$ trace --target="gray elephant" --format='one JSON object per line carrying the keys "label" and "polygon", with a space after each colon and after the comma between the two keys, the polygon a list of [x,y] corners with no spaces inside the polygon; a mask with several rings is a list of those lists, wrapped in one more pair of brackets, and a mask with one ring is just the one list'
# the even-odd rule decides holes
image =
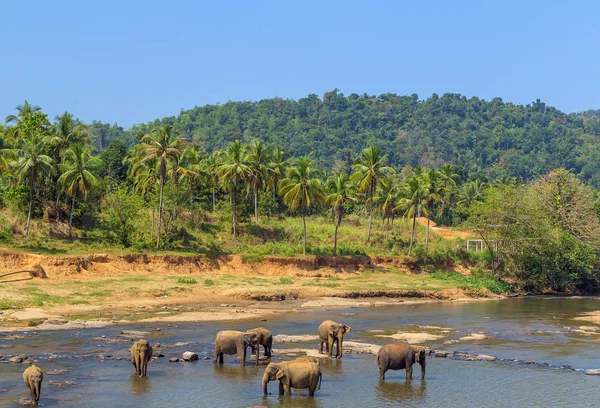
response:
{"label": "gray elephant", "polygon": [[303,360],[294,360],[292,361],[286,361],[279,363],[270,363],[266,368],[262,378],[262,386],[264,394],[268,395],[267,385],[269,381],[279,380],[279,396],[286,394],[292,397],[291,388],[300,389],[309,389],[309,396],[313,397],[315,392],[320,389],[320,385],[322,380],[322,374],[319,364],[314,362]]}
{"label": "gray elephant", "polygon": [[343,352],[343,335],[351,331],[351,327],[341,323],[337,323],[330,320],[327,320],[320,324],[318,329],[318,333],[320,341],[320,353],[323,353],[323,345],[326,344],[328,356],[332,358],[333,346],[335,342],[337,344],[336,358],[342,358]]}
{"label": "gray elephant", "polygon": [[[258,345],[262,345],[265,351],[265,357],[271,357],[273,337],[270,331],[263,327],[253,328],[247,331],[255,334],[256,332]],[[256,349],[252,346],[252,354],[259,351],[260,346],[257,346]]]}
{"label": "gray elephant", "polygon": [[130,350],[131,357],[131,361],[135,368],[136,372],[139,377],[146,377],[147,373],[147,367],[148,363],[152,357],[153,353],[153,349],[152,348],[147,340],[141,339],[134,343]]}
{"label": "gray elephant", "polygon": [[41,369],[35,365],[31,365],[24,371],[23,375],[23,379],[25,384],[30,391],[31,397],[31,404],[38,405],[39,397],[40,399],[42,380],[43,382],[43,373]]}
{"label": "gray elephant", "polygon": [[379,351],[377,357],[377,362],[379,367],[381,380],[385,379],[385,372],[388,370],[406,370],[406,380],[412,380],[412,365],[418,362],[421,367],[421,379],[425,379],[426,361],[426,350],[424,347],[401,344],[389,344],[383,346]]}
{"label": "gray elephant", "polygon": [[[240,365],[245,367],[245,363],[247,347],[257,347],[258,343],[256,333],[228,330],[218,332],[215,338],[214,363],[223,364],[223,354],[233,355],[237,354],[240,360]],[[259,365],[258,352],[256,358],[256,364]]]}

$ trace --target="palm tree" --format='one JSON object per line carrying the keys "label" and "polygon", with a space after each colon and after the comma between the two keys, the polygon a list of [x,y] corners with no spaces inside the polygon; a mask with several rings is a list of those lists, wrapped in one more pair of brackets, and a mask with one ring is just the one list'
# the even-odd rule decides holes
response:
{"label": "palm tree", "polygon": [[219,178],[217,172],[220,164],[217,154],[213,153],[213,154],[207,156],[203,161],[203,165],[207,173],[207,178],[210,182],[212,195],[212,212],[214,213],[216,210],[216,190],[218,187]]}
{"label": "palm tree", "polygon": [[[426,186],[428,186],[428,190],[425,195],[426,200],[423,204],[428,210],[429,215],[434,213],[434,207],[436,203],[441,201],[440,191],[442,190],[441,181],[442,183],[442,175],[434,169],[428,169],[422,173],[422,178]],[[430,229],[430,216],[427,216],[426,242],[425,251],[428,252],[429,237]]]}
{"label": "palm tree", "polygon": [[16,159],[16,153],[14,149],[12,149],[8,142],[7,138],[5,138],[5,129],[3,125],[4,124],[0,124],[0,171],[4,171],[8,169],[12,160]]}
{"label": "palm tree", "polygon": [[25,235],[28,236],[29,232],[34,196],[34,186],[39,175],[51,175],[55,173],[54,162],[52,158],[46,154],[48,150],[48,138],[41,132],[34,130],[25,135],[20,132],[20,136],[28,136],[17,141],[17,149],[18,159],[11,163],[20,182],[27,181],[29,185],[30,195],[30,200]]}
{"label": "palm tree", "polygon": [[154,128],[150,133],[143,136],[140,141],[140,148],[138,152],[140,155],[139,163],[141,164],[157,160],[158,170],[158,177],[160,185],[159,202],[159,213],[157,231],[157,243],[156,248],[160,249],[161,226],[163,211],[163,196],[164,186],[166,182],[168,169],[168,164],[173,162],[177,163],[178,159],[181,154],[181,149],[186,145],[186,140],[179,137],[179,133],[172,125],[161,125]]}
{"label": "palm tree", "polygon": [[391,167],[385,166],[388,155],[381,156],[381,149],[372,146],[365,149],[361,152],[361,158],[358,163],[353,166],[355,172],[352,176],[352,179],[357,181],[359,192],[363,193],[369,190],[370,196],[369,224],[367,242],[369,244],[371,235],[374,198],[378,182],[382,178],[388,173],[394,170]]}
{"label": "palm tree", "polygon": [[218,169],[218,174],[222,183],[229,187],[232,192],[232,214],[233,233],[237,237],[237,190],[238,184],[244,180],[250,173],[250,169],[247,163],[247,158],[245,153],[245,149],[240,140],[236,140],[228,145],[226,150],[222,151],[219,155],[221,160],[221,164]]}
{"label": "palm tree", "polygon": [[306,241],[307,237],[306,228],[306,217],[308,210],[313,203],[318,203],[322,201],[324,197],[321,181],[317,178],[313,177],[313,172],[311,168],[311,161],[306,157],[299,157],[289,169],[285,179],[279,181],[279,193],[282,197],[284,202],[292,212],[300,209],[303,222],[303,254],[306,255]]}
{"label": "palm tree", "polygon": [[65,158],[66,150],[73,144],[78,143],[84,145],[90,142],[91,131],[88,126],[82,123],[77,124],[74,120],[72,114],[66,112],[55,118],[55,134],[51,139],[52,144],[56,150],[57,154],[61,161]]}
{"label": "palm tree", "polygon": [[426,203],[430,200],[429,191],[429,186],[421,177],[412,177],[403,187],[401,192],[402,196],[396,209],[400,209],[404,210],[404,218],[412,217],[412,226],[410,243],[408,255],[411,255],[415,237],[416,221],[418,214],[430,215],[426,206]]}
{"label": "palm tree", "polygon": [[[454,172],[453,166],[449,164],[444,164],[440,170],[439,170],[441,190],[440,192],[441,196],[441,204],[439,213],[440,219],[444,213],[448,213],[452,205],[453,194],[455,190],[456,185],[456,181],[460,175]],[[447,218],[450,219],[449,213]]]}
{"label": "palm tree", "polygon": [[480,179],[477,179],[464,184],[459,196],[459,200],[457,204],[465,206],[467,209],[471,207],[474,202],[480,200],[483,196],[483,192],[485,185]]}
{"label": "palm tree", "polygon": [[336,176],[329,178],[327,182],[327,189],[329,193],[326,197],[326,202],[331,205],[336,219],[335,224],[333,256],[335,256],[337,251],[337,243],[338,229],[341,223],[344,213],[344,207],[346,202],[354,200],[354,195],[356,191],[356,187],[345,173],[341,173]]}
{"label": "palm tree", "polygon": [[386,225],[385,227],[386,241],[388,241],[389,236],[390,222],[395,216],[395,209],[397,205],[398,195],[398,182],[396,178],[392,176],[381,178],[374,200],[381,210],[382,218]]}
{"label": "palm tree", "polygon": [[73,212],[77,196],[82,195],[87,199],[88,194],[99,185],[99,179],[97,173],[102,165],[102,160],[96,157],[91,156],[91,148],[82,145],[78,143],[68,148],[65,152],[65,158],[64,163],[59,165],[59,168],[63,174],[59,177],[58,182],[72,198],[69,220],[69,237],[72,237],[72,226]]}
{"label": "palm tree", "polygon": [[[285,172],[288,165],[287,161],[288,157],[288,154],[284,152],[278,147],[276,147],[271,156],[271,162],[269,166],[269,176],[267,182],[273,193],[273,202],[275,203],[276,198],[277,186],[280,180],[285,176]],[[272,208],[270,208],[270,216],[272,212]]]}
{"label": "palm tree", "polygon": [[259,189],[262,188],[269,169],[270,158],[271,154],[269,150],[261,140],[255,140],[250,148],[250,152],[248,156],[248,166],[250,170],[249,175],[254,196],[255,221],[258,225],[258,199]]}
{"label": "palm tree", "polygon": [[16,107],[17,115],[8,115],[5,120],[6,124],[13,123],[16,125],[21,122],[22,119],[28,115],[33,115],[33,113],[37,111],[41,111],[41,107],[37,106],[33,106],[25,100],[23,105],[19,105]]}

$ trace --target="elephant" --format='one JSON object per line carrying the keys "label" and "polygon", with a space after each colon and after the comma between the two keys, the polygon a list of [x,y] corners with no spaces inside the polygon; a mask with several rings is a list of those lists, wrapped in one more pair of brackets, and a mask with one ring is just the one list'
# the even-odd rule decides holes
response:
{"label": "elephant", "polygon": [[[246,351],[249,346],[253,348],[258,346],[257,334],[253,332],[245,332],[229,330],[218,332],[215,338],[214,363],[223,364],[223,354],[233,355],[237,353],[240,360],[240,365],[245,367]],[[256,355],[256,365],[259,365],[259,352]]]}
{"label": "elephant", "polygon": [[424,347],[401,344],[389,344],[382,346],[377,355],[377,361],[380,372],[380,380],[385,380],[385,372],[390,369],[393,370],[406,370],[406,380],[412,380],[412,365],[418,362],[421,367],[421,379],[425,379],[426,361],[426,350]]}
{"label": "elephant", "polygon": [[266,368],[262,378],[262,385],[264,394],[268,396],[267,385],[269,381],[279,380],[279,395],[281,396],[286,393],[292,397],[291,388],[300,389],[304,389],[308,388],[309,392],[309,396],[314,397],[314,392],[320,389],[322,378],[322,373],[319,364],[314,362],[303,360],[293,360],[276,363],[270,363]]}
{"label": "elephant", "polygon": [[[272,347],[273,337],[270,331],[263,327],[259,327],[246,331],[257,334],[257,339],[258,345],[263,345],[265,352],[265,357],[271,357],[271,353]],[[256,352],[259,353],[259,346],[255,347],[252,346],[252,353]]]}
{"label": "elephant", "polygon": [[351,331],[351,327],[341,323],[337,323],[330,320],[327,320],[320,324],[318,329],[318,333],[320,341],[320,353],[323,353],[323,345],[325,344],[327,348],[327,352],[330,358],[332,357],[333,347],[334,343],[337,343],[337,347],[336,358],[342,358],[343,352],[343,335]]}
{"label": "elephant", "polygon": [[147,366],[153,354],[153,350],[151,346],[147,340],[141,339],[134,343],[130,350],[131,356],[131,361],[135,368],[136,372],[139,377],[146,377],[147,373]]}
{"label": "elephant", "polygon": [[23,378],[25,385],[29,388],[31,395],[31,404],[38,405],[39,397],[40,399],[42,380],[43,382],[43,373],[41,369],[35,365],[31,365],[25,370],[23,374]]}

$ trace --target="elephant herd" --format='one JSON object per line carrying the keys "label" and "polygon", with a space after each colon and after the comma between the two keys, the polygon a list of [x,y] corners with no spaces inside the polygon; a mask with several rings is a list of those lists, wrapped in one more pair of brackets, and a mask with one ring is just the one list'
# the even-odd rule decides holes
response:
{"label": "elephant herd", "polygon": [[[272,362],[268,364],[262,377],[262,387],[264,394],[268,396],[267,385],[269,381],[279,381],[279,395],[292,395],[291,388],[298,389],[308,389],[309,396],[314,396],[315,391],[320,389],[322,378],[322,372],[319,363],[319,359],[305,356],[294,360],[277,363]],[[273,337],[269,330],[263,327],[259,327],[244,332],[240,331],[228,330],[218,332],[215,337],[214,348],[214,364],[222,364],[224,355],[237,355],[241,366],[245,365],[247,354],[247,348],[251,347],[251,354],[255,356],[257,367],[259,363],[260,346],[264,347],[264,357],[271,358]],[[419,363],[421,367],[421,379],[425,378],[426,360],[426,348],[402,344],[389,344],[381,347],[377,355],[377,362],[380,374],[380,379],[384,381],[386,370],[406,370],[406,380],[412,379],[412,367],[415,363]],[[320,354],[325,346],[328,358],[332,358],[334,345],[336,348],[336,360],[343,357],[343,339],[345,334],[351,331],[351,326],[327,320],[318,326],[318,335],[320,343]],[[140,377],[147,377],[147,366],[152,357],[153,349],[148,341],[142,339],[135,342],[130,349],[131,361],[135,368],[136,374]],[[41,368],[31,364],[23,373],[23,379],[31,394],[31,403],[37,405],[40,397],[43,374]]]}

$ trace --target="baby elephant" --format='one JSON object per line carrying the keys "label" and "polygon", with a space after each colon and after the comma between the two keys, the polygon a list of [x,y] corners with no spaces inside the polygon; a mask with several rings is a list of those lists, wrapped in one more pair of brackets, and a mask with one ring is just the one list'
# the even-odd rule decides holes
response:
{"label": "baby elephant", "polygon": [[147,366],[153,354],[153,350],[148,341],[141,339],[134,343],[130,350],[131,356],[131,361],[135,368],[136,372],[139,377],[146,377],[147,373]]}
{"label": "baby elephant", "polygon": [[41,391],[41,387],[43,379],[43,373],[41,369],[35,365],[31,365],[25,370],[23,374],[23,378],[25,385],[29,388],[31,395],[31,402],[33,405],[37,405],[40,397]]}
{"label": "baby elephant", "polygon": [[418,362],[421,367],[421,379],[424,379],[426,367],[426,351],[424,347],[414,346],[402,344],[389,344],[383,346],[379,351],[377,357],[377,362],[379,367],[381,380],[385,379],[385,372],[390,369],[393,370],[397,370],[406,369],[406,380],[412,380],[412,365]]}
{"label": "baby elephant", "polygon": [[279,380],[279,394],[281,397],[285,393],[292,397],[291,388],[300,389],[309,389],[309,396],[313,397],[315,392],[320,389],[320,385],[322,380],[322,374],[319,364],[314,362],[303,360],[294,360],[292,361],[286,361],[279,363],[270,363],[265,370],[262,380],[262,386],[265,395],[268,395],[267,386],[269,381]]}
{"label": "baby elephant", "polygon": [[[258,345],[262,345],[265,351],[265,357],[271,357],[271,353],[272,347],[273,337],[270,331],[263,327],[258,327],[260,328],[255,328],[247,331],[257,335],[257,339]],[[256,348],[256,352],[259,352],[260,347],[258,346]],[[252,353],[255,353],[255,348],[252,346]]]}
{"label": "baby elephant", "polygon": [[319,326],[318,331],[320,342],[320,353],[323,353],[323,345],[325,344],[327,348],[327,352],[330,358],[332,355],[334,343],[337,343],[336,358],[342,358],[343,352],[343,335],[351,331],[351,327],[341,323],[337,323],[330,320],[326,320]]}
{"label": "baby elephant", "polygon": [[[253,348],[258,346],[256,333],[252,332],[245,332],[228,330],[218,332],[215,338],[214,363],[223,364],[223,354],[233,355],[237,354],[240,360],[240,365],[245,367],[246,351],[249,346]],[[259,365],[259,352],[256,355],[256,365]]]}

